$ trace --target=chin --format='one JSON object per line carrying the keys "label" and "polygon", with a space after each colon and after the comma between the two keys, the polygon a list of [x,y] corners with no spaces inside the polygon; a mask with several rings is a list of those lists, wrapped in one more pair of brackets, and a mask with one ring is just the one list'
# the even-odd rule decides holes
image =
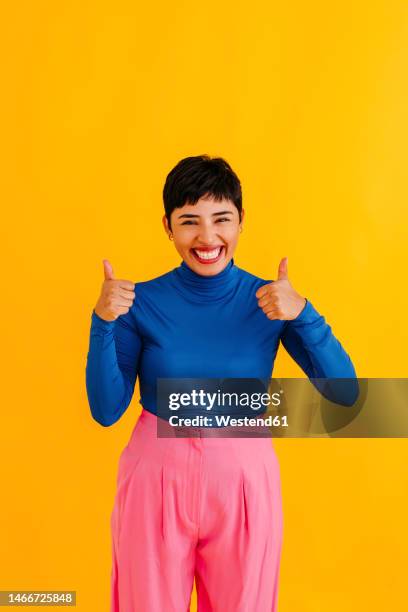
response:
{"label": "chin", "polygon": [[194,271],[203,276],[212,276],[217,274],[223,270],[226,265],[223,261],[220,266],[220,264],[205,265],[201,265],[196,263],[194,263],[194,268],[193,266]]}

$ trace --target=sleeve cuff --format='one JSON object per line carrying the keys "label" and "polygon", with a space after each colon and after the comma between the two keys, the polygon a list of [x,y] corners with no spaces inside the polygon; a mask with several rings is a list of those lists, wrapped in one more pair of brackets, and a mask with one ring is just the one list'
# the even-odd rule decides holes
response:
{"label": "sleeve cuff", "polygon": [[289,321],[292,326],[296,327],[298,323],[303,324],[311,323],[319,319],[321,315],[318,313],[309,300],[306,298],[306,303],[303,309],[296,318]]}
{"label": "sleeve cuff", "polygon": [[108,331],[113,330],[114,326],[115,326],[116,320],[110,321],[103,320],[93,309],[91,317],[92,326],[95,330],[95,328]]}

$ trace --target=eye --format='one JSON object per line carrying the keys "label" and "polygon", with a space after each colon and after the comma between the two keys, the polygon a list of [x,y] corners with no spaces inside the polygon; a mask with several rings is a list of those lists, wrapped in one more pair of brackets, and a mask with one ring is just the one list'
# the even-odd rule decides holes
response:
{"label": "eye", "polygon": [[216,222],[223,222],[227,221],[227,222],[231,220],[228,218],[218,218]]}
{"label": "eye", "polygon": [[181,225],[192,225],[197,223],[194,221],[188,220],[183,222],[182,221]]}

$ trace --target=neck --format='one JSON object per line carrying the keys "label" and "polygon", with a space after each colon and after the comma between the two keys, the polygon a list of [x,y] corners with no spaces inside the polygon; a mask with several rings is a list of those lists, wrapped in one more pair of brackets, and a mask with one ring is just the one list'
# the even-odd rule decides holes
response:
{"label": "neck", "polygon": [[235,265],[232,258],[221,272],[213,275],[201,275],[193,270],[183,261],[178,268],[173,271],[177,280],[189,294],[189,295],[199,297],[201,301],[205,300],[212,301],[224,298],[230,295],[236,284],[237,280],[237,273],[238,269]]}

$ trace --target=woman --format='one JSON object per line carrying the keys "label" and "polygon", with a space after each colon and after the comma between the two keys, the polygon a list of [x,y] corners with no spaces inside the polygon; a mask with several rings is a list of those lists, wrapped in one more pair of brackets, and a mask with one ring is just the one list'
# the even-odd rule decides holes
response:
{"label": "woman", "polygon": [[270,378],[280,340],[309,378],[356,378],[352,362],[322,316],[290,284],[286,257],[280,262],[277,280],[268,282],[235,266],[233,258],[244,218],[240,180],[225,160],[204,155],[182,159],[167,176],[163,193],[165,212],[162,225],[183,260],[180,266],[152,280],[138,283],[115,278],[110,263],[104,260],[105,280],[92,316],[86,379],[91,413],[97,422],[107,427],[117,422],[131,401],[137,376],[139,376],[142,411],[119,461],[117,491],[111,519],[112,539],[111,612],[179,612],[188,610],[195,576],[199,612],[276,612],[283,526],[279,466],[270,438],[157,437],[157,378]]}

